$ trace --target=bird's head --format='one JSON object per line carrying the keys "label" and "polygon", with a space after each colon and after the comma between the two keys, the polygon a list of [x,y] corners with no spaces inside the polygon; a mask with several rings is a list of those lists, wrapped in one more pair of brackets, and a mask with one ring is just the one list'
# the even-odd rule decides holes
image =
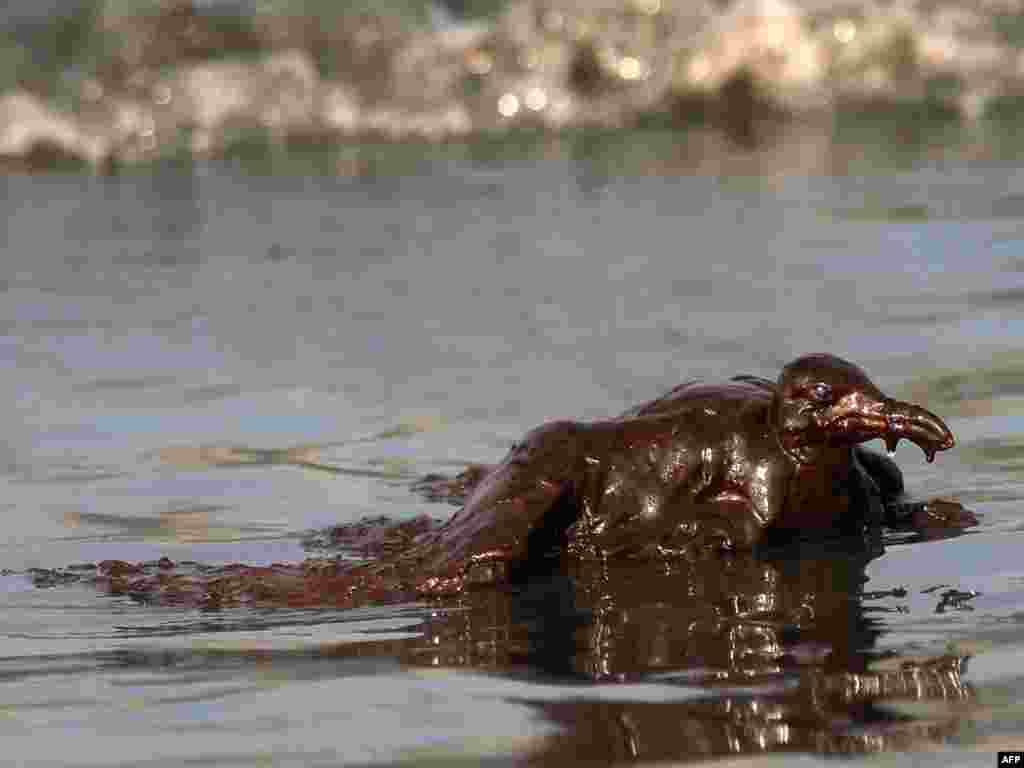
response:
{"label": "bird's head", "polygon": [[923,450],[928,461],[932,461],[936,452],[952,448],[955,439],[945,423],[937,416],[917,405],[896,400],[885,396],[858,366],[829,354],[814,354],[799,358],[785,366],[779,377],[775,405],[775,425],[782,448],[795,460],[802,463],[813,463],[829,446],[850,446],[877,438],[882,439],[891,453],[901,438],[911,440]]}

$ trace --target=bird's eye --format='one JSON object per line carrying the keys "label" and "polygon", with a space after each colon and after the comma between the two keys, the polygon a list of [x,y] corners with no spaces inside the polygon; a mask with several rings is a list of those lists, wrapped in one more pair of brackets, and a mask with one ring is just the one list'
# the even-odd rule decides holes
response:
{"label": "bird's eye", "polygon": [[831,387],[824,383],[818,383],[813,385],[809,389],[809,393],[812,399],[817,402],[831,402],[833,393]]}

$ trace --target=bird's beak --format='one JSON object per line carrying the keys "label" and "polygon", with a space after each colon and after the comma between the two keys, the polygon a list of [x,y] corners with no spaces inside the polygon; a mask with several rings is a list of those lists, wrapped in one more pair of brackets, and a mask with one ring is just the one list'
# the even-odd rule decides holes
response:
{"label": "bird's beak", "polygon": [[822,425],[832,439],[844,442],[862,442],[876,438],[883,439],[890,454],[895,449],[900,439],[906,439],[918,445],[924,452],[928,462],[933,462],[936,452],[952,448],[955,440],[951,430],[939,417],[920,406],[886,397],[880,393],[854,392],[838,401],[827,411],[826,422]]}

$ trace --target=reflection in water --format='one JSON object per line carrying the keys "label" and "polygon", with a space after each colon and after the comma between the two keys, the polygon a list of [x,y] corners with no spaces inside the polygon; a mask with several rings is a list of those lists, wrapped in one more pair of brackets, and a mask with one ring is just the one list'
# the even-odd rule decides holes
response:
{"label": "reflection in water", "polygon": [[408,663],[474,667],[597,681],[656,682],[700,687],[703,696],[690,702],[643,702],[587,701],[587,688],[581,687],[578,701],[536,704],[548,718],[566,727],[567,733],[549,742],[540,762],[558,764],[589,759],[674,759],[789,749],[858,752],[905,747],[915,740],[941,738],[952,731],[956,715],[918,723],[885,711],[884,703],[896,700],[964,701],[972,694],[960,677],[967,659],[949,655],[917,662],[885,658],[871,649],[880,629],[865,610],[864,567],[873,555],[832,546],[813,552],[789,552],[784,560],[765,561],[747,557],[711,557],[687,563],[576,563],[516,592],[474,591],[460,599],[461,612],[446,612],[424,625],[424,639],[403,644],[401,656]]}
{"label": "reflection in water", "polygon": [[[686,562],[548,560],[527,582],[514,587],[473,590],[428,604],[429,617],[415,627],[423,607],[407,615],[419,636],[366,642],[331,642],[300,651],[258,649],[234,651],[261,664],[276,663],[291,677],[330,674],[323,662],[372,658],[414,666],[465,668],[537,682],[558,682],[579,693],[532,701],[530,685],[521,688],[521,699],[565,731],[543,744],[533,759],[539,764],[578,764],[589,760],[676,759],[785,750],[852,753],[904,748],[949,737],[973,693],[962,679],[967,657],[947,655],[915,661],[881,653],[873,647],[883,628],[872,616],[876,611],[897,610],[906,590],[864,591],[865,567],[882,549],[861,541],[803,544],[764,558],[708,554]],[[250,601],[265,607],[277,600],[286,605],[302,580],[305,597],[338,604],[338,596],[325,594],[339,583],[317,575],[317,560],[292,570],[290,592],[274,585],[286,569],[211,568],[199,575],[206,581],[247,579]],[[124,592],[144,601],[161,591],[145,592],[156,570],[174,568],[168,560],[146,566],[103,564],[108,586],[134,584]],[[301,624],[309,617],[279,608],[274,611],[239,611],[236,627],[229,612],[207,612],[196,627],[203,631],[233,631],[273,616]],[[932,705],[925,719],[913,719],[886,706],[901,701],[927,701]],[[367,601],[400,603],[414,596],[365,584]],[[630,684],[651,683],[679,691],[679,696],[658,697],[630,694]],[[219,650],[215,658],[178,660],[188,667],[237,663]],[[594,682],[609,684],[600,697],[590,694]],[[145,665],[144,654],[134,653],[130,663]],[[949,596],[935,592],[940,610]],[[174,626],[175,636],[192,630]]]}

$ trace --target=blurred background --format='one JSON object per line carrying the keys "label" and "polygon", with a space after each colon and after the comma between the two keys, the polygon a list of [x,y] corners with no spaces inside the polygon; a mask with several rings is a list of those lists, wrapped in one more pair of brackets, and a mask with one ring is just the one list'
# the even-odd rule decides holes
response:
{"label": "blurred background", "polygon": [[348,176],[373,172],[380,155],[350,150],[352,142],[410,142],[435,147],[452,142],[526,144],[538,155],[555,144],[587,145],[581,133],[601,135],[623,129],[690,134],[712,128],[732,141],[725,147],[700,145],[636,163],[660,170],[716,170],[729,150],[774,145],[771,171],[844,172],[865,147],[837,153],[836,146],[879,145],[877,130],[891,131],[900,144],[970,143],[975,151],[998,152],[1021,108],[1024,33],[1019,2],[988,0],[980,4],[907,0],[903,2],[614,0],[579,2],[507,2],[503,0],[347,2],[320,0],[81,0],[61,3],[14,0],[0,14],[1,155],[9,164],[46,168],[62,161],[101,169],[245,154],[252,161],[287,150],[313,152],[321,171]]}
{"label": "blurred background", "polygon": [[[1024,600],[1018,554],[1024,543],[1024,138],[1024,4],[1018,1],[711,0],[474,1],[186,0],[10,0],[0,11],[0,419],[0,488],[5,527],[0,563],[0,735],[24,765],[292,764],[516,760],[542,746],[558,766],[591,743],[591,759],[687,760],[739,752],[941,750],[948,764],[990,764],[995,748],[1018,748],[1024,698]],[[890,537],[880,558],[827,557],[800,563],[576,581],[525,603],[495,593],[450,607],[419,603],[353,610],[243,606],[214,612],[161,605],[146,590],[108,595],[84,579],[101,560],[190,562],[197,569],[333,557],[322,531],[369,516],[446,518],[453,508],[426,502],[408,487],[425,473],[455,474],[468,462],[498,460],[521,433],[547,419],[607,417],[693,377],[774,376],[789,359],[820,350],[857,361],[887,393],[924,404],[950,422],[959,444],[929,465],[911,444],[896,453],[915,497],[952,496],[981,514],[980,528],[947,542]]]}

